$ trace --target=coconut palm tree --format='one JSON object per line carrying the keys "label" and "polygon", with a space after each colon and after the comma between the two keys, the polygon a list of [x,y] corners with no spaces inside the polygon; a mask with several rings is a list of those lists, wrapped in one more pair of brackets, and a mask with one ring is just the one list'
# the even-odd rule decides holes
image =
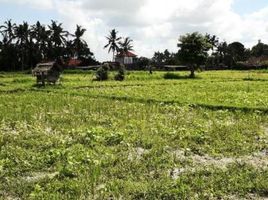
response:
{"label": "coconut palm tree", "polygon": [[30,31],[29,26],[27,22],[23,22],[23,24],[21,24],[15,27],[15,34],[14,34],[16,38],[16,44],[18,47],[20,52],[20,56],[21,70],[25,69],[24,68],[25,57],[26,57],[30,41],[29,42],[30,36]]}
{"label": "coconut palm tree", "polygon": [[[19,70],[18,66],[21,66],[21,70],[24,70],[26,66],[29,67],[33,67],[37,63],[43,60],[54,60],[60,57],[64,57],[67,58],[75,55],[82,58],[84,61],[91,62],[96,62],[94,59],[93,54],[87,44],[82,38],[86,30],[80,26],[77,25],[74,35],[69,34],[68,32],[64,30],[61,23],[57,23],[56,21],[52,21],[50,26],[42,25],[39,21],[33,25],[29,27],[28,23],[24,22],[22,24],[16,25],[10,20],[8,20],[1,26],[0,24],[0,64],[1,70]],[[71,35],[71,38],[67,37]]]}
{"label": "coconut palm tree", "polygon": [[113,62],[115,59],[115,52],[118,52],[119,51],[119,47],[118,44],[121,39],[121,37],[117,37],[118,32],[114,29],[111,32],[110,30],[110,35],[106,36],[107,40],[108,40],[108,44],[105,45],[104,48],[108,48],[108,52],[109,54],[112,50],[113,54]]}
{"label": "coconut palm tree", "polygon": [[85,47],[86,41],[81,38],[84,34],[86,31],[86,29],[82,28],[82,26],[77,25],[76,29],[75,34],[74,33],[75,39],[73,41],[73,45],[75,52],[76,56],[79,57],[80,57],[82,52],[81,52],[84,47]]}
{"label": "coconut palm tree", "polygon": [[52,21],[51,25],[48,26],[51,32],[51,38],[50,38],[54,45],[57,47],[64,45],[66,41],[66,37],[69,35],[68,31],[64,31],[62,27],[62,23],[57,24],[57,22],[52,20],[51,23]]}
{"label": "coconut palm tree", "polygon": [[129,38],[131,37],[126,37],[124,40],[119,42],[120,50],[120,52],[125,53],[129,52],[129,51],[133,50],[133,46],[132,44],[133,40],[131,39]]}
{"label": "coconut palm tree", "polygon": [[0,33],[2,36],[2,43],[0,53],[1,53],[0,58],[1,56],[2,69],[9,70],[11,70],[11,67],[14,71],[17,65],[17,51],[18,51],[15,44],[12,44],[12,40],[14,40],[15,36],[14,34],[16,25],[13,22],[12,24],[12,20],[11,19],[4,22],[4,25],[0,26]]}
{"label": "coconut palm tree", "polygon": [[6,43],[10,44],[14,38],[14,33],[16,25],[14,22],[13,24],[11,19],[10,19],[6,21],[5,20],[4,25],[0,26],[0,32],[5,40],[6,40]]}
{"label": "coconut palm tree", "polygon": [[74,56],[75,54],[75,52],[73,42],[72,40],[67,40],[66,43],[64,54],[66,57],[70,58]]}
{"label": "coconut palm tree", "polygon": [[62,55],[64,50],[64,44],[65,46],[67,39],[68,34],[69,36],[69,32],[64,30],[62,27],[62,23],[59,23],[59,24],[55,21],[52,20],[50,26],[48,26],[51,33],[50,35],[50,39],[49,48],[53,51],[49,53],[51,58],[56,58]]}
{"label": "coconut palm tree", "polygon": [[43,25],[42,26],[38,20],[37,23],[31,27],[31,34],[34,40],[35,40],[37,51],[38,51],[40,55],[40,59],[47,59],[48,57],[48,45],[50,41],[50,37],[51,31],[46,29],[46,26]]}

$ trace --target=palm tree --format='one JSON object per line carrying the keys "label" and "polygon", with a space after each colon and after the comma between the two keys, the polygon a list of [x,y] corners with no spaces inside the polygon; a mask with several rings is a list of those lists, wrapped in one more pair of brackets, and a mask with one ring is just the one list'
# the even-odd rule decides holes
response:
{"label": "palm tree", "polygon": [[11,70],[11,67],[14,71],[17,65],[17,49],[15,44],[12,44],[12,40],[15,38],[14,34],[16,25],[14,23],[13,24],[11,19],[4,22],[4,25],[0,26],[0,33],[2,36],[1,49],[0,54],[1,52],[0,58],[1,56],[2,69],[9,70]]}
{"label": "palm tree", "polygon": [[19,50],[21,54],[20,60],[21,62],[21,70],[25,69],[24,68],[24,64],[25,58],[26,57],[30,41],[30,31],[29,26],[27,22],[23,22],[23,24],[21,24],[15,27],[15,34],[14,34],[16,38],[17,39],[16,44],[19,48]]}
{"label": "palm tree", "polygon": [[112,50],[113,54],[113,62],[115,59],[115,52],[118,52],[119,50],[118,44],[121,39],[121,37],[117,37],[118,32],[114,29],[111,32],[110,30],[110,34],[111,35],[107,36],[106,37],[108,41],[108,44],[105,45],[104,48],[109,48],[108,51],[109,54]]}
{"label": "palm tree", "polygon": [[64,54],[66,56],[69,58],[73,57],[75,54],[75,52],[73,42],[72,40],[67,40],[66,43]]}
{"label": "palm tree", "polygon": [[[60,57],[70,57],[76,55],[82,59],[88,62],[95,62],[93,55],[85,40],[82,39],[83,36],[86,30],[77,24],[75,34],[69,39],[70,34],[62,28],[62,24],[55,21],[51,22],[50,26],[43,25],[38,21],[33,25],[29,26],[28,23],[24,22],[21,24],[15,25],[11,20],[7,20],[3,25],[0,25],[0,64],[1,70],[19,70],[18,65],[23,71],[27,65],[27,67],[33,67],[37,63],[45,59],[48,60],[56,59]],[[116,39],[117,43],[120,38]]]}
{"label": "palm tree", "polygon": [[218,59],[218,63],[224,63],[224,61],[226,57],[226,56],[228,53],[228,44],[226,42],[223,42],[219,43],[219,44],[217,48]]}
{"label": "palm tree", "polygon": [[75,33],[75,39],[73,40],[73,44],[75,51],[76,56],[79,57],[81,56],[81,52],[83,48],[84,48],[86,43],[85,40],[84,40],[81,38],[84,34],[86,30],[87,29],[82,28],[82,26],[77,25]]}
{"label": "palm tree", "polygon": [[121,52],[126,54],[127,53],[132,50],[133,50],[133,46],[132,44],[133,40],[131,39],[129,38],[131,37],[126,37],[124,40],[119,42],[120,50]]}
{"label": "palm tree", "polygon": [[216,35],[211,35],[207,33],[206,33],[205,37],[207,38],[208,42],[212,45],[212,49],[211,49],[214,53],[214,48],[217,48],[219,44],[219,40]]}
{"label": "palm tree", "polygon": [[31,27],[31,34],[33,38],[34,39],[36,44],[37,50],[39,52],[41,59],[47,59],[48,49],[48,45],[50,41],[50,37],[51,31],[46,29],[46,26],[41,25],[39,21],[37,21],[37,23]]}
{"label": "palm tree", "polygon": [[69,35],[68,31],[64,31],[62,27],[62,23],[57,24],[57,22],[52,20],[51,26],[48,26],[50,30],[51,33],[50,38],[50,42],[52,42],[48,45],[51,46],[52,50],[51,54],[50,55],[51,58],[56,58],[62,55],[63,53],[63,48],[65,45],[67,40],[67,36]]}
{"label": "palm tree", "polygon": [[[4,22],[5,25],[0,26],[0,31],[3,37],[6,41],[7,45],[8,43],[9,45],[14,38],[14,33],[16,25],[14,22],[13,24],[11,19],[8,20]],[[2,29],[4,30],[1,30]]]}

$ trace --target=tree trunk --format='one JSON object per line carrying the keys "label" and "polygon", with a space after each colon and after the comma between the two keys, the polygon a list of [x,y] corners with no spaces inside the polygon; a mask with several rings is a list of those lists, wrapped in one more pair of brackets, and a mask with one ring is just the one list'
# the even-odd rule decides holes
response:
{"label": "tree trunk", "polygon": [[21,67],[21,71],[24,71],[24,53],[22,53],[22,60]]}
{"label": "tree trunk", "polygon": [[195,76],[195,70],[194,65],[191,65],[190,68],[190,78],[194,78]]}
{"label": "tree trunk", "polygon": [[41,78],[42,86],[45,86],[45,75],[43,71],[41,74]]}
{"label": "tree trunk", "polygon": [[149,65],[149,73],[152,74],[153,74],[152,69],[151,65],[150,67]]}

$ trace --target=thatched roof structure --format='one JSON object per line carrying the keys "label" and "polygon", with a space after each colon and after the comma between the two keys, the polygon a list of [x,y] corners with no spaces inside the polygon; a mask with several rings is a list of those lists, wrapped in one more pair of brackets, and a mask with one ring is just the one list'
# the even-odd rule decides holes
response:
{"label": "thatched roof structure", "polygon": [[38,63],[35,68],[34,68],[32,72],[34,76],[35,75],[36,77],[36,75],[40,75],[42,74],[46,75],[50,72],[55,70],[60,71],[60,70],[57,66],[56,62],[49,62],[45,63]]}
{"label": "thatched roof structure", "polygon": [[37,83],[42,83],[44,86],[45,82],[52,83],[56,83],[60,76],[60,72],[62,71],[62,65],[57,63],[58,62],[49,62],[45,63],[41,63],[37,64],[35,68],[32,70],[32,74],[37,77]]}

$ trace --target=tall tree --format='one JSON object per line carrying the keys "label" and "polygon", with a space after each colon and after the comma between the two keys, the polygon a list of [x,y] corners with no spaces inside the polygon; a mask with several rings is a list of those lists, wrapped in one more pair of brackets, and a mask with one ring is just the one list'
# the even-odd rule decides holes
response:
{"label": "tall tree", "polygon": [[211,35],[207,33],[205,36],[210,44],[211,44],[212,48],[211,47],[212,51],[214,51],[214,49],[218,47],[219,43],[219,40],[216,35]]}
{"label": "tall tree", "polygon": [[220,56],[224,57],[228,52],[228,47],[227,49],[228,45],[225,41],[220,43],[219,44],[217,48],[217,51]]}
{"label": "tall tree", "polygon": [[5,70],[12,70],[10,69],[11,67],[14,71],[17,65],[17,50],[16,46],[11,42],[14,40],[15,36],[14,37],[16,24],[11,22],[13,21],[11,19],[4,22],[4,25],[0,26],[0,32],[2,36],[2,45],[0,51],[1,54],[0,57],[1,58],[0,63],[2,68],[0,69]]}
{"label": "tall tree", "polygon": [[18,46],[20,52],[20,56],[21,70],[24,70],[25,60],[28,52],[27,52],[29,48],[29,41],[30,31],[29,26],[27,22],[22,22],[24,23],[17,26],[16,25],[15,31],[16,43]]}
{"label": "tall tree", "polygon": [[209,42],[207,37],[197,32],[192,33],[184,35],[179,38],[178,48],[179,47],[178,55],[180,59],[183,63],[187,64],[191,72],[190,77],[195,77],[195,71],[198,66],[205,63],[206,59],[208,56],[208,52],[212,47],[211,43]]}
{"label": "tall tree", "polygon": [[48,59],[48,50],[49,52],[48,46],[50,42],[50,37],[51,31],[46,29],[46,26],[42,25],[41,24],[38,20],[37,23],[31,27],[31,34],[36,43],[36,49],[38,53],[38,59],[44,60],[42,59]]}
{"label": "tall tree", "polygon": [[104,48],[108,48],[108,50],[109,54],[112,50],[113,56],[113,62],[115,59],[115,53],[119,51],[119,47],[118,44],[121,39],[122,38],[117,36],[118,33],[119,32],[114,29],[110,31],[110,35],[106,36],[106,37],[108,41],[108,42],[104,47]]}
{"label": "tall tree", "polygon": [[81,57],[83,54],[83,52],[86,47],[87,49],[85,40],[82,39],[82,37],[86,31],[86,29],[82,28],[82,26],[77,25],[76,30],[74,35],[75,37],[73,41],[73,44],[75,52],[76,55],[74,56]]}
{"label": "tall tree", "polygon": [[234,42],[230,44],[229,44],[227,48],[228,53],[231,58],[231,63],[229,64],[234,65],[239,61],[245,61],[246,58],[245,51],[246,50],[243,44],[239,42]]}
{"label": "tall tree", "polygon": [[133,41],[134,40],[130,39],[130,37],[126,37],[123,41],[119,41],[120,50],[122,53],[126,53],[133,50],[133,44],[132,46]]}
{"label": "tall tree", "polygon": [[267,50],[268,52],[268,45],[263,43],[259,40],[258,44],[256,44],[256,45],[252,47],[251,51],[251,55],[257,57],[259,57],[263,55],[267,55],[268,54]]}
{"label": "tall tree", "polygon": [[3,37],[6,41],[6,43],[9,43],[7,44],[11,43],[14,38],[14,33],[16,25],[14,22],[13,24],[11,19],[10,19],[6,21],[5,20],[4,25],[0,26],[0,31]]}
{"label": "tall tree", "polygon": [[62,23],[59,23],[59,24],[55,21],[52,20],[51,23],[52,24],[48,26],[51,33],[50,36],[50,41],[49,46],[52,51],[51,51],[49,56],[54,59],[62,55],[64,51],[63,48],[66,43],[67,39],[67,37],[69,34],[69,32],[64,30],[62,27]]}
{"label": "tall tree", "polygon": [[159,51],[155,52],[153,57],[152,58],[153,63],[157,65],[162,65],[165,61],[165,57],[164,53],[163,53]]}

